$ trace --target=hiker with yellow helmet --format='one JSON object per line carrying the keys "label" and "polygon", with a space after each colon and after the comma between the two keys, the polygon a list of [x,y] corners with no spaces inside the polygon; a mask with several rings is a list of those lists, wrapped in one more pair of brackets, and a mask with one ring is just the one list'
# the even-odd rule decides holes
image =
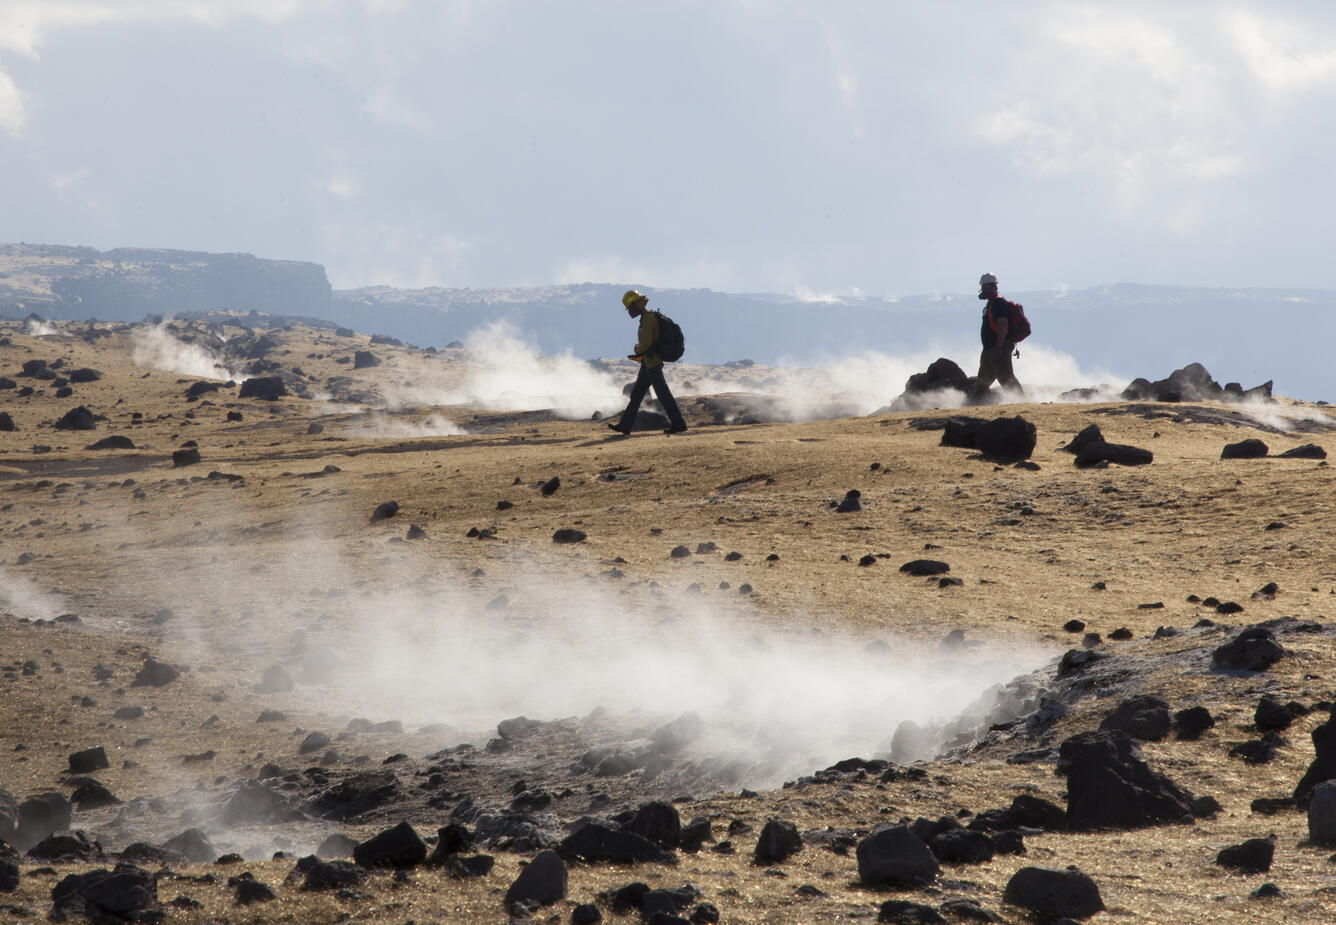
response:
{"label": "hiker with yellow helmet", "polygon": [[609,423],[607,427],[621,434],[629,434],[634,428],[640,404],[651,386],[669,421],[669,427],[664,430],[665,435],[685,432],[687,427],[680,410],[667,384],[663,371],[664,359],[658,355],[656,348],[660,335],[659,317],[657,312],[647,311],[648,297],[631,288],[622,296],[622,303],[631,318],[639,318],[638,339],[634,353],[627,357],[641,364],[625,410],[618,421]]}

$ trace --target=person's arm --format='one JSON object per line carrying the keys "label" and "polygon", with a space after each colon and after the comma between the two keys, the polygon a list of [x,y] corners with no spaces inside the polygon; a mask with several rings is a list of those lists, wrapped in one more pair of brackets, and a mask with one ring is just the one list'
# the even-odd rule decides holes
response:
{"label": "person's arm", "polygon": [[1010,347],[1007,341],[1007,336],[1009,325],[1009,318],[1005,315],[996,316],[996,348],[1010,351]]}
{"label": "person's arm", "polygon": [[657,317],[650,312],[646,310],[641,316],[638,332],[638,340],[635,351],[635,355],[640,358],[647,358],[658,338],[658,328]]}

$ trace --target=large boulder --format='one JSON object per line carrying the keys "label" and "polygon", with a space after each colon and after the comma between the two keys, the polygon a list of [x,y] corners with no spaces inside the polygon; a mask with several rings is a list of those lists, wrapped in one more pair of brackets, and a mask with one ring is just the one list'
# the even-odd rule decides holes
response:
{"label": "large boulder", "polygon": [[611,829],[599,823],[588,823],[561,841],[556,850],[564,857],[591,862],[605,861],[615,863],[666,862],[672,859],[673,855],[643,837],[632,832]]}
{"label": "large boulder", "polygon": [[1133,741],[1125,736],[1106,732],[1088,732],[1074,735],[1061,744],[1059,751],[1059,770],[1066,772],[1068,785],[1067,825],[1071,830],[1131,829],[1176,822],[1193,815],[1193,798],[1190,793],[1147,765],[1138,757]]}
{"label": "large boulder", "polygon": [[505,902],[508,907],[523,905],[547,906],[566,897],[568,880],[566,864],[557,852],[549,850],[539,852],[524,868],[505,893]]}
{"label": "large boulder", "polygon": [[1085,919],[1105,909],[1098,887],[1090,877],[1075,868],[1062,869],[1050,867],[1031,866],[1022,868],[1013,875],[1006,885],[1003,896],[1003,902],[1028,910],[1040,921],[1053,921],[1064,918]]}
{"label": "large boulder", "polygon": [[1141,695],[1124,700],[1100,723],[1099,730],[1125,734],[1135,739],[1154,741],[1166,737],[1171,729],[1171,720],[1167,701],[1157,695]]}
{"label": "large boulder", "polygon": [[971,380],[956,363],[947,358],[939,358],[928,366],[926,371],[913,374],[906,381],[903,393],[895,399],[890,406],[891,411],[908,411],[940,406],[950,406],[958,403],[958,399],[954,401],[948,400],[953,397],[942,393],[955,392],[963,397],[971,391]]}
{"label": "large boulder", "polygon": [[940,871],[939,863],[927,846],[904,825],[878,827],[857,845],[856,854],[860,881],[867,886],[889,886],[909,888],[921,887],[933,881]]}
{"label": "large boulder", "polygon": [[1123,392],[1121,397],[1128,401],[1193,402],[1223,399],[1224,389],[1210,374],[1202,364],[1195,362],[1173,372],[1166,378],[1152,382],[1142,378],[1135,379]]}
{"label": "large boulder", "polygon": [[1130,445],[1109,443],[1101,440],[1086,443],[1077,452],[1075,464],[1078,468],[1089,468],[1105,462],[1128,466],[1148,465],[1153,462],[1153,452]]}
{"label": "large boulder", "polygon": [[15,834],[15,846],[21,850],[27,850],[56,832],[68,830],[72,819],[73,805],[62,793],[47,791],[28,798],[18,805],[18,830]]}
{"label": "large boulder", "polygon": [[[1315,757],[1294,791],[1294,796],[1301,804],[1307,801],[1318,785],[1327,781],[1336,780],[1336,709],[1327,720],[1312,730],[1311,735],[1315,751]],[[1336,823],[1332,829],[1336,833]]]}
{"label": "large boulder", "polygon": [[802,850],[803,841],[795,825],[788,821],[772,818],[764,826],[758,840],[754,854],[754,861],[759,864],[767,864],[780,863]]}
{"label": "large boulder", "polygon": [[1232,640],[1214,650],[1211,665],[1217,669],[1256,672],[1265,670],[1285,655],[1285,649],[1276,641],[1273,630],[1264,626],[1254,626],[1244,630]]}
{"label": "large boulder", "polygon": [[109,917],[113,920],[137,920],[145,913],[158,909],[158,897],[156,881],[152,874],[140,868],[123,864],[111,872],[103,869],[67,876],[52,888],[53,914],[59,913],[58,921],[73,915],[84,915],[94,922]]}
{"label": "large boulder", "polygon": [[249,378],[243,381],[239,393],[240,398],[253,398],[261,400],[273,401],[288,394],[282,378],[277,376]]}
{"label": "large boulder", "polygon": [[82,405],[70,410],[53,424],[54,428],[58,430],[94,430],[96,426],[96,418],[90,410]]}
{"label": "large boulder", "polygon": [[1004,461],[1016,461],[1028,459],[1033,452],[1037,441],[1037,434],[1035,426],[1020,416],[986,421],[970,418],[955,418],[946,420],[941,445],[977,450],[986,457]]}
{"label": "large boulder", "polygon": [[408,822],[401,823],[356,846],[353,853],[354,860],[360,865],[366,867],[384,867],[403,868],[415,866],[423,862],[427,856],[427,846]]}

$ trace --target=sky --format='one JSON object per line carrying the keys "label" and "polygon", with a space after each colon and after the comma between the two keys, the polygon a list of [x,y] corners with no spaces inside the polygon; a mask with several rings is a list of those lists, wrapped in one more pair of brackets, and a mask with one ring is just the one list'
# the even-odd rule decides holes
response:
{"label": "sky", "polygon": [[0,241],[235,251],[323,263],[336,289],[368,285],[486,287],[591,281],[811,296],[972,292],[981,271],[998,273],[1005,292],[1133,282],[1200,286],[1329,288],[1330,204],[1335,201],[1336,5],[1325,2],[947,2],[728,0],[422,0],[4,0],[0,12]]}

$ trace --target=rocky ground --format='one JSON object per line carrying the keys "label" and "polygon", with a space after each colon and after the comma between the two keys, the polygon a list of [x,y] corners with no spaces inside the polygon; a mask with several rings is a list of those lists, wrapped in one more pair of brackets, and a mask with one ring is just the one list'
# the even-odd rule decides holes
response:
{"label": "rocky ground", "polygon": [[[610,435],[602,422],[480,404],[439,407],[429,397],[466,394],[480,361],[461,348],[429,352],[356,334],[242,317],[145,329],[116,325],[1,326],[0,469],[0,835],[0,911],[15,920],[88,914],[139,921],[1013,921],[1114,916],[1121,920],[1328,921],[1336,910],[1332,798],[1319,783],[1336,775],[1332,672],[1336,494],[1324,455],[1336,420],[1327,407],[1263,400],[1027,405],[778,423],[763,369],[673,370],[721,388],[684,401],[690,433]],[[204,354],[223,363],[213,377],[181,373]]]}

